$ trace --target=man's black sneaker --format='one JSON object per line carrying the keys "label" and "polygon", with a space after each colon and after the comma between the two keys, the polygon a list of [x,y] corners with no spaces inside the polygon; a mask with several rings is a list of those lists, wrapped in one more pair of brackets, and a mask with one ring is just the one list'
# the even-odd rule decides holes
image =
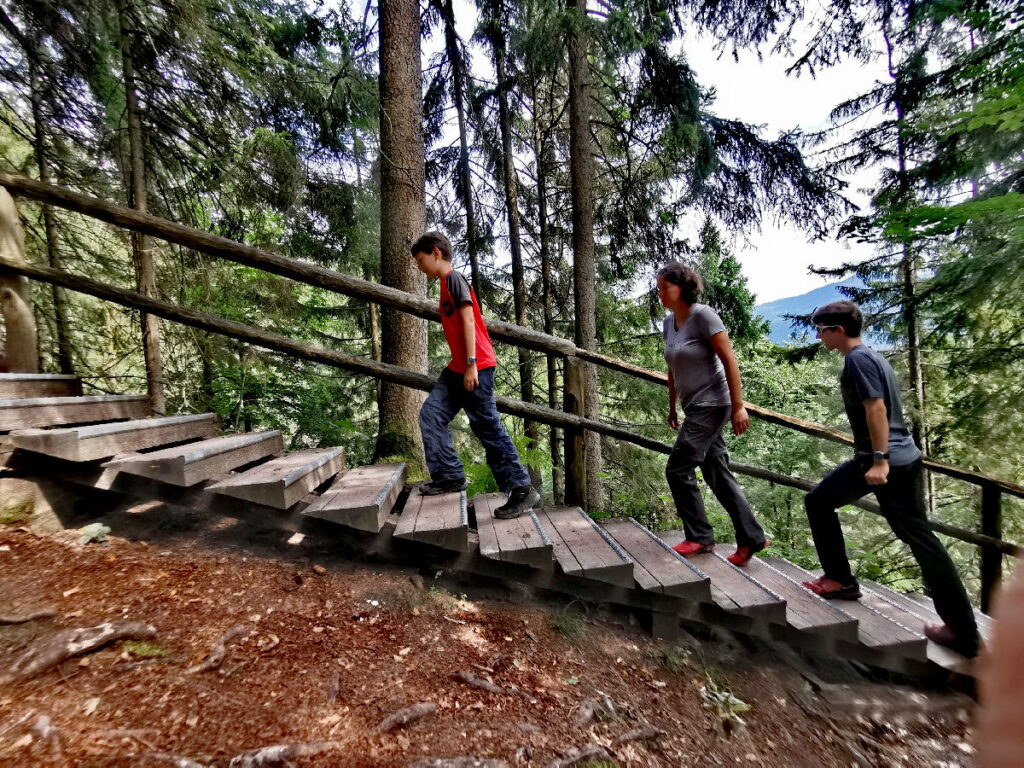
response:
{"label": "man's black sneaker", "polygon": [[521,486],[513,489],[505,503],[494,511],[494,516],[499,519],[513,519],[530,509],[540,501],[541,495],[531,486]]}
{"label": "man's black sneaker", "polygon": [[451,479],[428,482],[421,484],[419,487],[421,495],[431,496],[459,492],[467,488],[467,482],[464,477],[457,479]]}

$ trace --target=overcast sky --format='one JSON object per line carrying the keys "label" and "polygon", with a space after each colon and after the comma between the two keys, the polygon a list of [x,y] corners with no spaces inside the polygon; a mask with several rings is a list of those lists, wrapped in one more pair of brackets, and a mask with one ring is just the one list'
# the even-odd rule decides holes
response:
{"label": "overcast sky", "polygon": [[[876,67],[867,68],[858,63],[847,63],[822,71],[817,78],[786,76],[785,71],[790,62],[782,56],[766,56],[761,60],[751,53],[736,62],[730,55],[718,56],[711,41],[694,36],[683,41],[683,47],[688,61],[703,85],[714,87],[718,93],[712,108],[717,115],[764,126],[766,137],[773,138],[783,131],[796,127],[809,131],[827,127],[830,109],[842,100],[865,92],[886,72],[880,59]],[[790,225],[776,226],[767,221],[759,233],[751,233],[748,243],[736,238],[731,244],[760,303],[799,294],[822,285],[827,281],[808,272],[807,265],[832,266],[845,261],[860,260],[871,255],[870,248],[833,239],[811,243],[797,227]],[[850,196],[865,205],[868,197],[859,191],[875,183],[876,173],[868,172],[846,180],[851,184]]]}

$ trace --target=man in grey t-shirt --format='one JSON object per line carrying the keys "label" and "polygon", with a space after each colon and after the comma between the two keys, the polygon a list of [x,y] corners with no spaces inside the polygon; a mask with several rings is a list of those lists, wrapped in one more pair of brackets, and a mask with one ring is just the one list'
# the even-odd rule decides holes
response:
{"label": "man in grey t-shirt", "polygon": [[840,380],[843,397],[854,435],[855,456],[829,473],[804,499],[813,538],[824,575],[803,585],[825,599],[858,599],[862,594],[851,570],[837,508],[850,504],[872,491],[876,495],[882,513],[896,535],[909,547],[921,570],[922,580],[944,624],[925,626],[924,633],[931,640],[971,657],[978,653],[980,640],[971,604],[953,561],[928,524],[924,506],[922,457],[903,420],[898,381],[889,361],[861,342],[863,315],[854,303],[840,300],[815,311],[812,320],[826,349],[840,351],[846,359]]}

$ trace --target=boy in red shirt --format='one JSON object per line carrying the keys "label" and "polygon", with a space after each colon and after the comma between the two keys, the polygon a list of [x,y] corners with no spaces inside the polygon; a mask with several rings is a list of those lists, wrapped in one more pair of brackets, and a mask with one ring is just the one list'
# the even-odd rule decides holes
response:
{"label": "boy in red shirt", "polygon": [[430,278],[440,278],[440,310],[442,327],[451,351],[451,360],[441,374],[422,407],[419,418],[426,460],[432,480],[420,486],[421,494],[430,495],[462,491],[467,485],[463,467],[453,447],[449,425],[459,410],[465,410],[474,433],[484,445],[487,462],[501,491],[507,495],[507,502],[495,511],[495,516],[504,519],[516,518],[539,502],[541,497],[531,484],[530,477],[520,461],[515,447],[500,420],[494,397],[494,370],[497,364],[492,345],[475,296],[466,278],[453,269],[451,244],[443,234],[428,231],[411,246],[411,252],[420,270]]}

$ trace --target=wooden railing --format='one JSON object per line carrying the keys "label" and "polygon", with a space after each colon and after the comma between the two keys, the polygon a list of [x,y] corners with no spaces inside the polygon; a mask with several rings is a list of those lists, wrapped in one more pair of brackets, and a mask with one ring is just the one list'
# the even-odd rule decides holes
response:
{"label": "wooden railing", "polygon": [[[151,235],[187,248],[434,321],[439,321],[438,306],[428,299],[256,248],[23,176],[0,172],[0,184],[16,195],[59,206],[129,230]],[[571,341],[489,318],[486,325],[494,338],[513,345],[560,356],[566,360],[566,410],[562,411],[506,397],[496,398],[501,411],[566,429],[566,470],[570,477],[567,485],[580,498],[585,484],[582,432],[586,429],[663,453],[671,451],[670,445],[600,421],[582,417],[582,403],[585,395],[576,372],[581,364],[593,364],[665,387],[668,376],[575,346]],[[0,267],[17,274],[76,291],[282,353],[360,373],[421,390],[430,390],[434,380],[422,373],[309,344],[49,268],[0,258]],[[981,533],[931,521],[931,529],[981,547],[982,608],[987,611],[990,595],[1000,580],[1003,555],[1021,556],[1017,545],[1001,540],[1001,501],[1004,494],[1024,499],[1024,486],[925,458],[926,469],[981,487]],[[851,435],[748,403],[751,417],[833,442],[852,445]],[[810,481],[734,462],[735,471],[805,491],[814,486]],[[855,506],[879,514],[876,504],[865,500]]]}

